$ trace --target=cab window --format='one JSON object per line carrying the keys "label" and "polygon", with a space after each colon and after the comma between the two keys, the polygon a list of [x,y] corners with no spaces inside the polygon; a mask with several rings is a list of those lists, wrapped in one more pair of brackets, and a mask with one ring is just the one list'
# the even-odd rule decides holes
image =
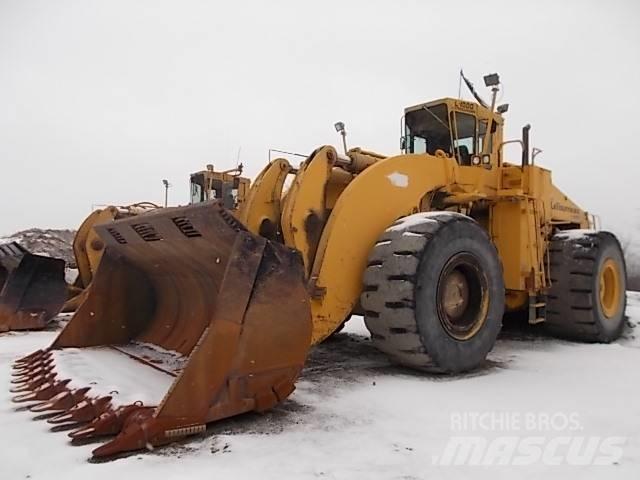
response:
{"label": "cab window", "polygon": [[452,153],[451,142],[451,134],[446,104],[440,104],[432,106],[425,106],[420,109],[405,113],[405,126],[406,148],[408,153],[426,153],[434,155],[438,149],[449,155]]}
{"label": "cab window", "polygon": [[454,149],[457,160],[460,165],[471,165],[471,156],[476,154],[476,117],[472,115],[456,111],[452,112],[453,122],[455,126],[454,137]]}
{"label": "cab window", "polygon": [[190,186],[190,190],[191,192],[190,196],[191,204],[199,203],[204,201],[204,192],[201,184],[197,183],[197,179],[192,176]]}

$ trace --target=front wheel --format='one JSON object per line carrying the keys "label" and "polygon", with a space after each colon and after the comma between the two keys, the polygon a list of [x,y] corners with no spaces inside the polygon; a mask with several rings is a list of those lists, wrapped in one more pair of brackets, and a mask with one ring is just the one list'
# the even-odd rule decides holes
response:
{"label": "front wheel", "polygon": [[470,370],[481,365],[494,344],[501,327],[505,296],[502,269],[497,252],[484,229],[468,216],[450,212],[431,212],[412,215],[399,220],[384,233],[372,251],[364,278],[364,285],[361,302],[365,310],[365,323],[371,334],[374,345],[389,355],[395,362],[416,368],[434,371],[457,372]]}

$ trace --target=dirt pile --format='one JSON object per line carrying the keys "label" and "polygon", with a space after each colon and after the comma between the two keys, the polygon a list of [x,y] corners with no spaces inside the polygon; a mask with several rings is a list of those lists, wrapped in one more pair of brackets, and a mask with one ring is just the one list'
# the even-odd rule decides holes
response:
{"label": "dirt pile", "polygon": [[76,232],[73,230],[64,230],[31,228],[31,229],[20,231],[6,237],[0,237],[0,243],[17,242],[31,253],[64,259],[68,266],[74,267],[75,262],[72,247],[73,240]]}

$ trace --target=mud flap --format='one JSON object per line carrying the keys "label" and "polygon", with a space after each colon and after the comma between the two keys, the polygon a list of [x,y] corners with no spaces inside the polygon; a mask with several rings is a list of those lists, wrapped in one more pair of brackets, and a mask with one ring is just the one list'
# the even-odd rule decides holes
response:
{"label": "mud flap", "polygon": [[67,298],[67,286],[65,280],[65,262],[61,259],[32,254],[23,249],[22,256],[19,263],[8,275],[0,293],[0,331],[40,329],[44,328],[53,317],[58,314]]}
{"label": "mud flap", "polygon": [[[204,431],[207,423],[248,411],[263,411],[284,400],[291,393],[308,353],[311,336],[311,315],[301,259],[296,251],[249,233],[229,212],[213,201],[186,207],[171,208],[94,227],[107,247],[85,301],[49,349],[35,353],[15,362],[14,401],[31,402],[31,410],[59,412],[47,421],[77,428],[69,434],[75,440],[113,434],[117,437],[92,452],[99,457],[156,446]],[[97,371],[105,360],[111,365],[124,365],[106,389],[100,389],[100,380],[70,378],[74,365],[64,363],[73,356],[95,363]],[[136,391],[124,392],[117,383],[130,384]],[[148,393],[142,392],[144,382],[151,383]],[[121,376],[130,374],[129,382]]]}

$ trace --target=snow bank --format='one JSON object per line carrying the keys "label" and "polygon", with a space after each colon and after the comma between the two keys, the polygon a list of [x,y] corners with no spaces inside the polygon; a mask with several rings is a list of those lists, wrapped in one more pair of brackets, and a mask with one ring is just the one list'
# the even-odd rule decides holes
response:
{"label": "snow bank", "polygon": [[[355,316],[335,338],[315,348],[294,394],[283,405],[264,415],[251,414],[212,425],[206,435],[175,446],[106,463],[92,464],[85,461],[96,444],[70,447],[65,432],[51,433],[45,421],[34,421],[32,412],[17,411],[8,394],[10,360],[51,342],[54,332],[0,335],[0,395],[0,423],[6,444],[0,451],[0,470],[3,479],[53,479],[62,477],[67,480],[129,478],[143,480],[231,478],[235,479],[372,479],[477,478],[482,479],[543,478],[547,480],[572,478],[637,479],[640,468],[640,309],[640,294],[629,293],[629,328],[620,340],[608,345],[575,343],[551,339],[535,333],[504,333],[491,353],[487,369],[454,377],[416,373],[390,365],[384,356],[371,347],[361,318]],[[453,415],[476,412],[553,414],[558,413],[576,415],[580,430],[568,434],[602,438],[613,436],[625,438],[622,458],[615,464],[597,466],[545,465],[541,462],[528,466],[442,466],[434,463],[434,457],[441,456],[452,436],[460,435],[452,421]],[[135,374],[129,363],[112,362],[111,356],[99,360],[100,377],[107,377],[109,366],[128,375],[134,388],[146,379]],[[545,437],[567,434],[543,429],[531,433]],[[514,435],[511,431],[490,433],[490,435]],[[473,435],[485,432],[462,432]]]}

